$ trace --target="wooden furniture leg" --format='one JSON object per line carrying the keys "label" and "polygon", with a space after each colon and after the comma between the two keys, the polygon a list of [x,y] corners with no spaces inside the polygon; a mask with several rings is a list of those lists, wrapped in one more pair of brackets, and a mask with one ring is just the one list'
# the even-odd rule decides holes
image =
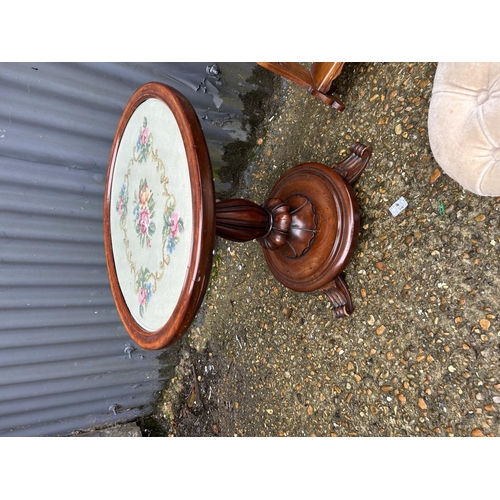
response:
{"label": "wooden furniture leg", "polygon": [[338,77],[342,70],[344,62],[314,62],[309,70],[299,63],[293,62],[258,62],[259,65],[277,74],[290,80],[306,89],[307,91],[326,104],[331,106],[338,111],[342,111],[345,107],[343,103],[334,94],[336,89],[332,84],[333,80]]}

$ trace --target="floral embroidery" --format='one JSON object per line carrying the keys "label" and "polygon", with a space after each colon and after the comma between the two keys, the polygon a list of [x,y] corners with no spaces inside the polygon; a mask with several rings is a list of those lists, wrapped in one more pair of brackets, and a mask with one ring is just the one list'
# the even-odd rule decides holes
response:
{"label": "floral embroidery", "polygon": [[146,242],[147,247],[151,247],[151,239],[155,232],[156,228],[155,224],[152,220],[155,214],[154,207],[155,207],[155,203],[152,192],[149,187],[146,179],[141,179],[139,187],[138,193],[134,193],[134,200],[135,204],[134,208],[135,226],[136,232],[140,240],[142,248]]}
{"label": "floral embroidery", "polygon": [[[124,234],[125,253],[130,266],[130,270],[135,279],[135,291],[138,300],[140,317],[144,317],[148,305],[157,289],[158,284],[162,280],[166,268],[170,263],[171,256],[180,240],[180,235],[184,230],[184,222],[176,208],[175,197],[166,189],[169,181],[165,171],[165,166],[158,153],[153,147],[153,136],[148,126],[147,118],[145,117],[133,151],[116,204],[116,211],[120,219],[120,226]],[[163,228],[161,236],[161,254],[158,264],[158,269],[152,272],[147,268],[142,267],[138,270],[129,245],[126,222],[128,214],[129,180],[132,170],[138,168],[138,165],[149,159],[155,164],[156,170],[160,175],[161,191],[160,202],[165,203],[163,211]],[[146,178],[141,178],[138,189],[134,192],[133,217],[135,231],[142,248],[151,248],[153,237],[156,233],[155,216],[155,198]]]}
{"label": "floral embroidery", "polygon": [[120,225],[124,224],[127,215],[128,193],[127,184],[124,182],[121,188],[119,196],[116,205],[116,210],[120,218]]}
{"label": "floral embroidery", "polygon": [[151,134],[147,125],[147,119],[145,116],[143,123],[143,125],[140,131],[137,142],[136,147],[137,156],[139,163],[141,163],[146,160],[150,149],[152,145],[153,139]]}
{"label": "floral embroidery", "polygon": [[136,291],[139,304],[139,312],[142,318],[152,296],[152,285],[149,281],[151,274],[148,268],[144,269],[143,270],[142,266],[138,274],[135,286],[135,291]]}
{"label": "floral embroidery", "polygon": [[174,207],[168,207],[164,215],[163,239],[164,245],[164,249],[170,254],[172,254],[175,247],[179,241],[179,233],[184,231],[184,225],[183,221],[179,216],[178,212],[174,210]]}

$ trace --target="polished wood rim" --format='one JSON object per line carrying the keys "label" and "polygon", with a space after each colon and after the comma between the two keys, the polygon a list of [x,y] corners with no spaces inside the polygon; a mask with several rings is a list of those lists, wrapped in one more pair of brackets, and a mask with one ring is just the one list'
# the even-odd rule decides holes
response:
{"label": "polished wood rim", "polygon": [[[104,243],[107,268],[112,293],[120,317],[126,330],[134,341],[140,346],[147,349],[161,349],[174,343],[186,330],[193,320],[202,302],[208,283],[211,270],[215,240],[215,192],[211,166],[206,143],[197,115],[189,101],[181,94],[169,86],[155,82],[140,87],[133,95],[127,104],[119,122],[112,145],[108,166],[104,205]],[[134,111],[145,101],[152,98],[159,99],[169,107],[177,122],[183,141],[187,157],[191,187],[193,223],[193,240],[190,261],[180,296],[171,316],[161,328],[153,332],[144,330],[134,319],[126,304],[119,285],[113,254],[110,223],[112,183],[117,154],[124,131]]]}

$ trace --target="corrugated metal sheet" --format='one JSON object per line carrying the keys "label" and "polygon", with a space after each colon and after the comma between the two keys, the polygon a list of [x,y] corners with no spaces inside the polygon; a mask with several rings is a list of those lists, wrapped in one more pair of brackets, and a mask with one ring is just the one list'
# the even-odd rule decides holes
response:
{"label": "corrugated metal sheet", "polygon": [[[109,153],[116,126],[124,106],[137,87],[149,81],[161,81],[177,88],[189,98],[201,119],[215,169],[221,161],[223,145],[246,134],[241,125],[241,105],[236,96],[252,86],[244,82],[254,66],[250,64],[226,65],[225,69],[241,87],[227,86],[206,72],[208,63],[160,63],[124,64],[116,63],[54,64],[1,63],[0,68],[0,435],[66,435],[76,431],[119,421],[130,420],[148,413],[163,382],[159,352],[143,351],[132,343],[119,320],[109,287],[104,256],[102,215],[105,178]],[[129,354],[127,346],[136,349]]]}

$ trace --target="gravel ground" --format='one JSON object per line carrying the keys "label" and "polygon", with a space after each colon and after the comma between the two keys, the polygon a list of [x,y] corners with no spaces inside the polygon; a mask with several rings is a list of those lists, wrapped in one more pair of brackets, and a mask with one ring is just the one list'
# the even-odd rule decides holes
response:
{"label": "gravel ground", "polygon": [[[180,342],[180,360],[174,377],[160,399],[157,413],[143,426],[150,435],[195,436],[500,436],[499,298],[500,198],[481,197],[467,192],[440,170],[431,153],[427,132],[427,117],[436,63],[347,63],[336,83],[345,110],[339,113],[308,94],[305,90],[276,76],[276,89],[268,104],[263,125],[258,129],[255,146],[237,196],[262,203],[278,178],[296,164],[313,161],[330,165],[344,159],[355,140],[372,147],[373,157],[354,187],[361,209],[361,232],[356,251],[344,274],[356,308],[351,318],[333,319],[328,299],[319,292],[300,294],[284,288],[267,269],[259,243],[232,243],[218,238],[211,282],[206,299],[194,325]],[[402,196],[409,205],[395,218],[388,208]]]}

